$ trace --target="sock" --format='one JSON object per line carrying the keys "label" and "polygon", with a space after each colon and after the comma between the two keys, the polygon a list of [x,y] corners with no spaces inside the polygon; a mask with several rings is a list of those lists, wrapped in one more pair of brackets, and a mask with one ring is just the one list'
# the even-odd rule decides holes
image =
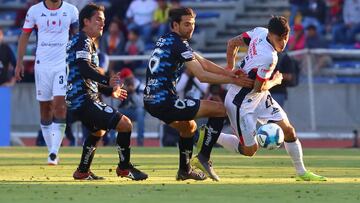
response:
{"label": "sock", "polygon": [[117,149],[119,156],[119,163],[118,165],[120,169],[125,169],[129,168],[130,158],[130,144],[131,132],[118,132],[117,139],[116,138],[117,145]]}
{"label": "sock", "polygon": [[292,142],[284,142],[284,143],[286,150],[290,156],[294,165],[295,168],[298,175],[303,175],[306,171],[306,169],[303,162],[303,153],[301,144],[299,140],[297,139],[296,141]]}
{"label": "sock", "polygon": [[53,136],[52,139],[52,144],[51,153],[55,153],[57,155],[61,146],[63,138],[65,134],[66,122],[65,120],[55,119],[52,125]]}
{"label": "sock", "polygon": [[94,156],[97,144],[101,137],[98,137],[91,134],[91,135],[88,136],[84,143],[83,148],[81,159],[79,166],[79,168],[78,166],[80,172],[88,172]]}
{"label": "sock", "polygon": [[52,122],[45,121],[41,121],[40,127],[41,127],[42,134],[48,149],[48,153],[52,152],[51,151],[52,145],[53,144],[52,141],[52,136],[53,138],[52,131]]}
{"label": "sock", "polygon": [[227,150],[231,152],[239,153],[239,148],[238,150],[240,140],[239,139],[236,135],[230,134],[220,133],[220,135],[217,141],[218,145],[219,144]]}
{"label": "sock", "polygon": [[212,117],[214,118],[209,118],[205,128],[205,131],[204,138],[200,153],[202,155],[206,158],[210,159],[210,157],[211,151],[219,136],[223,127],[224,117]]}
{"label": "sock", "polygon": [[193,137],[189,138],[180,137],[179,140],[179,168],[180,170],[184,170],[188,172],[190,169],[190,160],[192,156],[193,148]]}

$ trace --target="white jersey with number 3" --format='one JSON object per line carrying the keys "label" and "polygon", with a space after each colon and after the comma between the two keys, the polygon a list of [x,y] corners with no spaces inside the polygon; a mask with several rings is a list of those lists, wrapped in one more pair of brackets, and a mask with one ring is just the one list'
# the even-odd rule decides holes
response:
{"label": "white jersey with number 3", "polygon": [[55,67],[65,67],[66,61],[66,46],[69,39],[69,35],[70,25],[78,21],[78,11],[76,7],[62,0],[62,5],[57,9],[52,10],[46,7],[45,1],[43,1],[30,7],[27,13],[23,29],[24,32],[30,32],[36,28],[37,30],[37,38],[36,61],[39,61],[41,64],[52,65],[48,68]]}

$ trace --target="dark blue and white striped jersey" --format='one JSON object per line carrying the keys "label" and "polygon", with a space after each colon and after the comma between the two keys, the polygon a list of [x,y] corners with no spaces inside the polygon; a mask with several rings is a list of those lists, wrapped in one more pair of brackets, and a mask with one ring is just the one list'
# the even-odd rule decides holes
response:
{"label": "dark blue and white striped jersey", "polygon": [[171,32],[159,38],[156,43],[156,47],[152,53],[148,63],[148,68],[146,74],[146,86],[144,92],[144,103],[154,105],[159,105],[176,100],[178,97],[176,90],[176,83],[180,76],[183,71],[183,66],[184,62],[190,61],[195,59],[192,48],[189,45],[187,41],[182,40],[178,34]]}
{"label": "dark blue and white striped jersey", "polygon": [[72,37],[67,46],[67,56],[66,60],[68,68],[67,89],[66,98],[66,102],[70,110],[76,110],[81,106],[85,99],[99,100],[99,90],[101,93],[101,84],[108,85],[109,81],[109,78],[100,74],[97,69],[99,62],[95,44],[92,39],[88,37],[85,33],[82,31]]}

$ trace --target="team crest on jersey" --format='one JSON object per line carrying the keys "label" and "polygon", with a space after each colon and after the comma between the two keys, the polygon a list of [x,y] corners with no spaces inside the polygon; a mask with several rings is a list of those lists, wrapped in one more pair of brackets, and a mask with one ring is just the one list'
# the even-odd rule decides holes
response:
{"label": "team crest on jersey", "polygon": [[106,112],[109,113],[113,113],[113,109],[111,107],[107,106],[104,108],[105,113]]}

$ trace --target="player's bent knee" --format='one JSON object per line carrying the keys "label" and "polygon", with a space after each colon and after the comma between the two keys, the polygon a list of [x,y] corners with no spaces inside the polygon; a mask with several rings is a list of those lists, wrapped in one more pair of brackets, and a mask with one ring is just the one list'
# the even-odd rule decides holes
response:
{"label": "player's bent knee", "polygon": [[131,120],[127,117],[126,116],[122,116],[116,127],[116,130],[119,132],[131,132],[133,127],[132,124]]}
{"label": "player's bent knee", "polygon": [[105,135],[106,131],[104,130],[99,130],[97,131],[92,133],[94,136],[99,137],[103,137]]}
{"label": "player's bent knee", "polygon": [[297,139],[296,136],[295,130],[293,126],[291,125],[287,126],[283,129],[283,130],[285,138],[285,141],[290,142],[292,142],[296,140]]}
{"label": "player's bent knee", "polygon": [[245,157],[246,156],[251,157],[255,155],[258,149],[258,145],[256,143],[255,145],[247,147],[247,146],[244,147],[242,153]]}

